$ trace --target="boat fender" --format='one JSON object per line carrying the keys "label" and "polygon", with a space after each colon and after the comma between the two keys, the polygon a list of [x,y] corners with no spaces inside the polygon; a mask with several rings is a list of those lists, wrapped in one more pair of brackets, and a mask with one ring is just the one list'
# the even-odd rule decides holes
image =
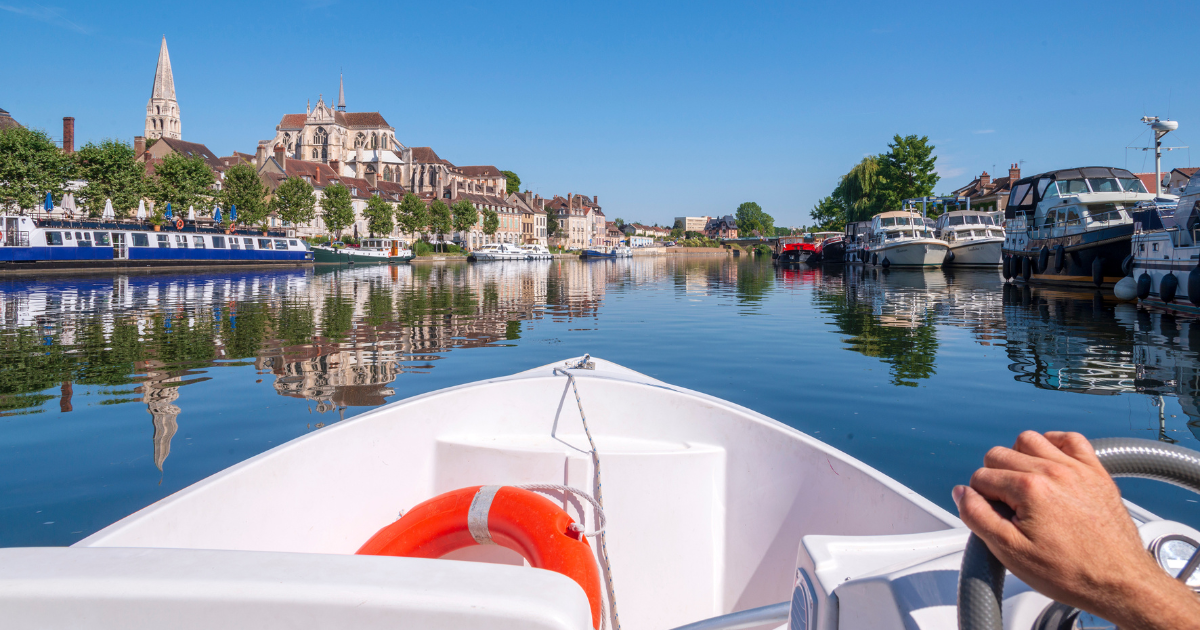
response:
{"label": "boat fender", "polygon": [[1187,287],[1187,299],[1195,305],[1200,299],[1200,264],[1189,273]]}
{"label": "boat fender", "polygon": [[1134,257],[1132,253],[1123,260],[1121,268],[1123,273],[1127,276],[1132,277],[1133,273]]}
{"label": "boat fender", "polygon": [[476,545],[498,545],[515,551],[524,557],[532,567],[554,571],[574,580],[582,587],[589,600],[594,629],[601,625],[601,580],[595,556],[581,529],[567,513],[548,499],[528,490],[509,486],[473,486],[441,494],[414,507],[399,519],[378,531],[356,553],[360,555],[372,555],[437,559],[453,551]]}
{"label": "boat fender", "polygon": [[1152,279],[1147,272],[1143,272],[1138,278],[1137,281],[1136,296],[1141,300],[1145,300],[1149,296],[1152,286]]}
{"label": "boat fender", "polygon": [[889,268],[891,263],[889,259],[885,256],[881,264],[885,269]]}
{"label": "boat fender", "polygon": [[1055,272],[1061,274],[1066,264],[1066,255],[1064,246],[1060,244],[1055,247]]}
{"label": "boat fender", "polygon": [[1168,304],[1174,301],[1178,287],[1178,277],[1172,272],[1164,276],[1160,282],[1159,291],[1159,295],[1163,302]]}
{"label": "boat fender", "polygon": [[872,264],[877,266],[878,262],[878,254],[876,254],[878,253],[872,254]]}
{"label": "boat fender", "polygon": [[1115,284],[1113,291],[1115,297],[1122,301],[1133,301],[1137,296],[1137,287],[1138,283],[1130,276],[1125,276]]}
{"label": "boat fender", "polygon": [[945,262],[950,263],[954,261],[955,255],[953,251],[948,250],[945,258]]}
{"label": "boat fender", "polygon": [[177,218],[175,223],[176,227],[178,230],[182,230],[184,226],[184,222],[182,218]]}
{"label": "boat fender", "polygon": [[1005,280],[1011,279],[1012,275],[1011,256],[1004,256],[1002,260],[1002,274]]}
{"label": "boat fender", "polygon": [[1023,256],[1021,264],[1022,270],[1022,276],[1025,281],[1028,282],[1032,274],[1032,270],[1031,257],[1027,256]]}
{"label": "boat fender", "polygon": [[1049,258],[1049,246],[1043,245],[1038,254],[1037,265],[1037,273],[1045,273],[1048,268]]}
{"label": "boat fender", "polygon": [[1102,285],[1103,281],[1103,258],[1098,256],[1093,259],[1091,267],[1092,267],[1092,277],[1094,284],[1098,287]]}

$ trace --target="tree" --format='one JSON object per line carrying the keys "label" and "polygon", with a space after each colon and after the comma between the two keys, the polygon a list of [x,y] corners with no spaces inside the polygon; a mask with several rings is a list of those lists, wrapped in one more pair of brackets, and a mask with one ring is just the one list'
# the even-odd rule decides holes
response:
{"label": "tree", "polygon": [[763,211],[756,202],[744,202],[738,208],[735,215],[738,230],[740,235],[748,235],[756,233],[761,236],[774,235],[773,217]]}
{"label": "tree", "polygon": [[880,156],[879,174],[884,183],[883,198],[888,209],[900,209],[904,199],[921,197],[931,195],[940,178],[935,171],[937,157],[932,155],[935,147],[929,143],[926,136],[909,135],[901,137],[898,133],[888,145],[890,151]]}
{"label": "tree", "polygon": [[151,197],[163,207],[168,203],[172,203],[175,216],[193,206],[206,207],[215,197],[215,191],[211,188],[215,182],[214,173],[201,156],[190,157],[176,152],[165,156],[155,168],[155,181],[151,189]]}
{"label": "tree", "polygon": [[301,177],[289,177],[282,182],[275,192],[270,204],[270,209],[274,212],[285,222],[292,225],[309,224],[315,217],[315,208],[316,202],[313,187]]}
{"label": "tree", "polygon": [[839,199],[833,196],[827,196],[819,201],[810,213],[812,218],[818,225],[817,231],[841,231],[845,229],[846,217],[846,212]]}
{"label": "tree", "polygon": [[327,229],[335,235],[340,238],[342,230],[354,222],[354,212],[351,195],[349,189],[339,182],[325,187],[321,201],[322,217]]}
{"label": "tree", "polygon": [[880,173],[880,164],[881,156],[867,156],[844,176],[832,195],[839,199],[845,211],[847,221],[862,221],[885,210],[888,206],[883,194],[884,183]]}
{"label": "tree", "polygon": [[416,233],[423,230],[429,223],[429,211],[424,202],[416,195],[412,193],[407,193],[396,210],[396,218],[403,231],[410,233]]}
{"label": "tree", "polygon": [[559,230],[558,215],[554,207],[549,206],[544,208],[547,213],[547,224],[546,228],[548,237],[554,237]]}
{"label": "tree", "polygon": [[497,213],[493,210],[487,207],[483,212],[483,232],[489,236],[494,235],[498,229],[499,225],[499,219]]}
{"label": "tree", "polygon": [[[479,221],[479,213],[473,204],[469,201],[465,199],[461,199],[452,205],[452,223],[454,231],[459,232],[467,232]],[[469,240],[464,234],[464,243]]]}
{"label": "tree", "polygon": [[430,216],[429,226],[432,232],[438,236],[439,243],[444,240],[443,237],[452,230],[453,224],[451,209],[441,199],[435,199],[430,206],[429,212]]}
{"label": "tree", "polygon": [[625,223],[623,219],[618,217],[614,219],[613,223],[620,229],[624,227]]}
{"label": "tree", "polygon": [[76,195],[82,206],[92,217],[99,217],[103,210],[107,199],[111,199],[116,216],[123,218],[131,215],[147,192],[149,183],[146,177],[144,164],[137,161],[132,147],[120,141],[108,139],[98,145],[90,142],[74,154],[77,176],[88,183]]}
{"label": "tree", "polygon": [[239,219],[244,225],[259,225],[263,230],[267,229],[270,209],[265,201],[266,189],[253,167],[243,162],[229,168],[225,174],[222,196],[225,206],[236,205]]}
{"label": "tree", "polygon": [[513,172],[505,170],[500,172],[505,176],[507,181],[506,186],[506,190],[509,195],[520,191],[521,180],[519,176]]}
{"label": "tree", "polygon": [[391,233],[395,226],[394,219],[394,211],[391,205],[378,195],[373,195],[368,201],[363,214],[367,219],[367,227],[371,236],[379,235],[383,236]]}
{"label": "tree", "polygon": [[67,182],[73,171],[72,159],[59,150],[45,132],[17,126],[0,132],[0,206],[22,209],[39,207],[47,192],[51,193],[54,201],[60,202]]}

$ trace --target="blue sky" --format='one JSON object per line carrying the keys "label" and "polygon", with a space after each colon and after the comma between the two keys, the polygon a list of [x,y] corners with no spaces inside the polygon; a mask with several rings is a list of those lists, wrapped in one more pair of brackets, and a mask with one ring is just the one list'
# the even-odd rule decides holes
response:
{"label": "blue sky", "polygon": [[[128,140],[142,132],[160,38],[167,36],[181,109],[184,139],[205,143],[220,155],[254,151],[258,140],[270,138],[283,113],[303,112],[306,100],[336,96],[339,69],[345,74],[348,110],[381,112],[408,146],[430,146],[455,165],[490,164],[519,173],[525,187],[544,195],[597,194],[608,217],[668,224],[675,215],[730,213],[743,201],[756,201],[782,225],[805,225],[811,208],[862,156],[883,151],[894,133],[926,135],[936,144],[943,193],[967,182],[983,169],[1000,176],[1019,160],[1025,173],[1077,165],[1112,165],[1153,171],[1153,158],[1125,146],[1146,144],[1142,114],[1170,116],[1182,123],[1167,145],[1194,145],[1200,166],[1200,88],[1189,68],[1196,58],[1195,5],[1187,2],[939,3],[855,2],[749,3],[356,3],[319,0],[292,2],[120,3],[0,0],[0,35],[7,59],[0,67],[0,106],[24,124],[61,136],[61,117],[75,116],[77,144],[112,137]],[[1188,150],[1167,153],[1163,167],[1189,166]]]}

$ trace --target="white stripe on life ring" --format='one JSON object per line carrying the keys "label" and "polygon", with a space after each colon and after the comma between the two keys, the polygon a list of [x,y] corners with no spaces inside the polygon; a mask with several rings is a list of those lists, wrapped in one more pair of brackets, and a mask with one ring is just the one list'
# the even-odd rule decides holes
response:
{"label": "white stripe on life ring", "polygon": [[468,514],[468,529],[475,541],[481,545],[490,545],[495,544],[491,537],[488,527],[488,514],[495,495],[502,486],[494,485],[492,486],[482,486],[477,492],[472,501]]}

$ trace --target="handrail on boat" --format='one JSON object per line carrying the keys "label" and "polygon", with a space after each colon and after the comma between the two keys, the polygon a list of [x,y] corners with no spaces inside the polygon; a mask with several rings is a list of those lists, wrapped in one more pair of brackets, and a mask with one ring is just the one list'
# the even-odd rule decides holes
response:
{"label": "handrail on boat", "polygon": [[785,601],[776,604],[750,609],[699,621],[672,629],[673,630],[736,630],[754,627],[771,623],[778,623],[785,622],[789,619],[790,601]]}

